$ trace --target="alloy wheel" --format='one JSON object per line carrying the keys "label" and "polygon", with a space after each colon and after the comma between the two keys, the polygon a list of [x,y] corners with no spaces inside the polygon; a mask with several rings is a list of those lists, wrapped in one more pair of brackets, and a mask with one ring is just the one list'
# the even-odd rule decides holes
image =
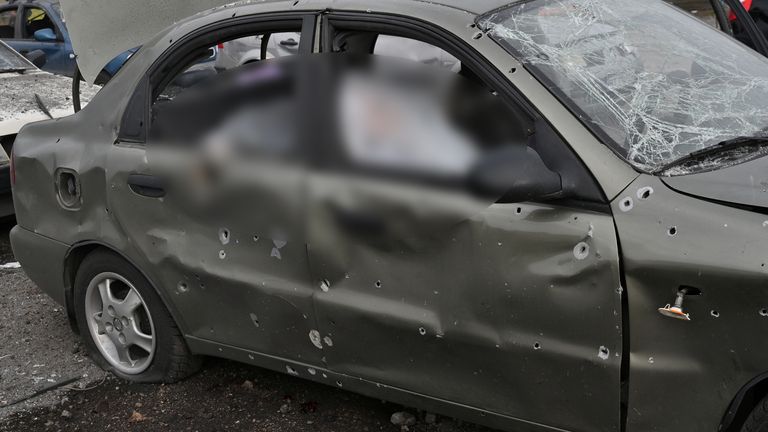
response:
{"label": "alloy wheel", "polygon": [[141,295],[129,281],[116,273],[106,272],[95,276],[88,285],[85,297],[85,312],[91,336],[102,355],[115,369],[126,374],[139,374],[150,366],[156,350],[156,334],[150,313]]}

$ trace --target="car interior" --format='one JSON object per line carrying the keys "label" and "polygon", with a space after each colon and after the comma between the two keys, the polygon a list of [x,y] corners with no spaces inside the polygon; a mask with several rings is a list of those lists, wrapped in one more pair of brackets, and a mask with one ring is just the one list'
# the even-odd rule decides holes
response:
{"label": "car interior", "polygon": [[25,15],[22,38],[33,39],[36,31],[47,28],[55,31],[55,27],[52,21],[48,16],[43,9],[39,8],[30,7],[25,9],[24,17]]}

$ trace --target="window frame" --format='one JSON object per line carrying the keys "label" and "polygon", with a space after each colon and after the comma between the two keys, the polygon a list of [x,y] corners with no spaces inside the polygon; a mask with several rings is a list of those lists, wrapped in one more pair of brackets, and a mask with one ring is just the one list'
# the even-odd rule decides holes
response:
{"label": "window frame", "polygon": [[315,30],[318,11],[299,11],[295,12],[277,12],[245,16],[219,21],[199,28],[178,39],[156,59],[143,75],[136,87],[123,114],[118,132],[118,142],[141,146],[147,146],[148,132],[151,126],[151,114],[152,106],[158,95],[157,91],[164,88],[186,65],[185,58],[202,47],[211,45],[227,37],[273,31],[284,31],[292,26],[299,25],[301,35],[299,54],[304,55],[313,52]]}

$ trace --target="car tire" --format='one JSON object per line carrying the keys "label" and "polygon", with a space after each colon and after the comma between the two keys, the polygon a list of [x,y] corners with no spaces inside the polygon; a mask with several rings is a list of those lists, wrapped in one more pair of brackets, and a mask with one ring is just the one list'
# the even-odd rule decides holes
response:
{"label": "car tire", "polygon": [[768,431],[768,396],[766,396],[754,407],[742,426],[741,432],[764,432]]}
{"label": "car tire", "polygon": [[77,324],[81,335],[91,357],[101,368],[129,381],[146,383],[173,382],[183,379],[198,370],[202,359],[191,354],[179,329],[158,294],[144,276],[133,266],[117,254],[103,250],[97,250],[86,256],[76,273],[73,297]]}

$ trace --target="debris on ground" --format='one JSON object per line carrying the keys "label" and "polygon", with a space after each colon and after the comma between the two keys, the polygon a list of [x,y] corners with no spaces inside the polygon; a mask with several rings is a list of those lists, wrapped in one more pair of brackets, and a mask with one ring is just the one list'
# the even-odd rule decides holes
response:
{"label": "debris on ground", "polygon": [[134,410],[131,415],[129,419],[129,422],[135,423],[136,422],[142,422],[146,420],[148,418],[139,412]]}
{"label": "debris on ground", "polygon": [[406,412],[397,412],[392,414],[390,418],[391,423],[397,426],[412,426],[416,424],[416,418],[413,414]]}

